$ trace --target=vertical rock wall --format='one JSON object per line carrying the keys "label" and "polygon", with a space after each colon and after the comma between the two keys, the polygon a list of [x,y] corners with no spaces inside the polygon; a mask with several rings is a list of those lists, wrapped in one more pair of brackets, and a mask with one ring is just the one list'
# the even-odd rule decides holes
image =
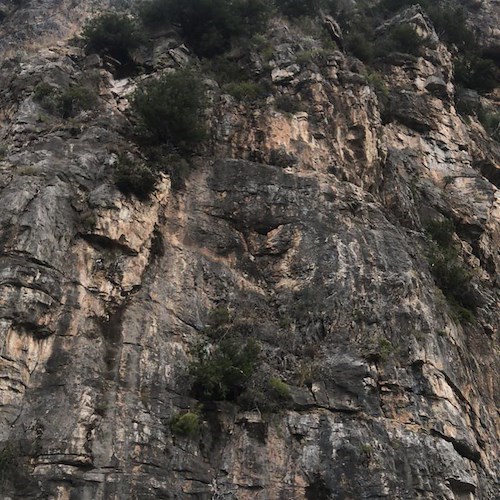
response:
{"label": "vertical rock wall", "polygon": [[[112,168],[122,151],[140,159],[140,151],[127,137],[128,117],[123,111],[133,80],[116,82],[107,71],[98,68],[100,107],[66,121],[47,115],[33,99],[33,90],[40,81],[62,86],[87,78],[93,63],[68,43],[7,57],[0,70],[1,142],[6,146],[0,165],[1,270],[0,293],[0,438],[3,448],[2,499],[89,499],[224,498],[251,499],[393,498],[492,499],[498,497],[498,293],[499,239],[498,144],[488,138],[478,121],[466,122],[456,113],[450,54],[439,42],[420,58],[404,58],[386,66],[383,75],[395,104],[394,120],[382,123],[379,100],[356,61],[337,51],[304,62],[297,54],[317,49],[316,42],[278,19],[271,27],[273,95],[264,103],[240,104],[212,83],[211,140],[181,190],[172,190],[169,177],[163,176],[154,195],[146,202],[119,193],[112,181]],[[246,411],[227,401],[204,405],[201,432],[194,439],[173,434],[169,422],[174,415],[199,405],[190,395],[188,368],[194,347],[201,341],[211,310],[222,305],[261,342],[266,357],[261,370],[278,370],[291,387],[288,408],[277,412]],[[473,322],[461,323],[435,283],[426,255],[425,221],[442,215],[455,221],[458,256],[472,273],[477,307]],[[301,112],[283,113],[275,105],[277,95],[286,95],[302,102]]]}

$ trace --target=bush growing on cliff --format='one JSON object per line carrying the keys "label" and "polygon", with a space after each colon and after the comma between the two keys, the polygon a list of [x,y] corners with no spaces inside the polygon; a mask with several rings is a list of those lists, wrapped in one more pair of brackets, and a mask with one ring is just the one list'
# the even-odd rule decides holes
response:
{"label": "bush growing on cliff", "polygon": [[194,437],[199,433],[200,429],[200,416],[194,412],[188,411],[188,412],[176,414],[170,421],[170,427],[173,433],[179,435],[189,437]]}
{"label": "bush growing on cliff", "polygon": [[455,81],[465,87],[474,89],[480,92],[489,92],[496,88],[499,84],[497,75],[498,70],[492,60],[482,58],[478,53],[473,52],[469,52],[461,55],[456,58],[454,64]]}
{"label": "bush growing on cliff", "polygon": [[392,28],[383,39],[379,42],[375,51],[375,56],[384,56],[389,53],[396,52],[401,52],[407,54],[418,55],[423,44],[423,41],[417,33],[414,27],[409,24],[402,24]]}
{"label": "bush growing on cliff", "polygon": [[76,116],[82,111],[93,109],[97,103],[97,95],[90,89],[83,86],[75,86],[69,88],[60,95],[59,100],[59,111],[63,119],[64,118],[71,118]]}
{"label": "bush growing on cliff", "polygon": [[500,113],[487,110],[483,108],[480,108],[477,113],[478,118],[481,123],[488,134],[496,141],[500,142]]}
{"label": "bush growing on cliff", "polygon": [[205,57],[212,57],[225,51],[230,47],[232,39],[252,34],[261,31],[265,24],[271,11],[270,7],[271,3],[264,0],[152,0],[142,4],[139,10],[139,14],[144,24],[150,27],[158,27],[169,23],[179,26],[184,38],[197,55]]}
{"label": "bush growing on cliff", "polygon": [[426,229],[428,234],[432,241],[429,247],[428,258],[431,271],[435,279],[437,285],[442,291],[452,308],[460,319],[469,321],[476,306],[476,301],[473,290],[471,286],[471,273],[465,269],[459,259],[457,250],[453,240],[455,229],[452,221],[446,219],[442,220],[433,220],[428,223]]}
{"label": "bush growing on cliff", "polygon": [[155,189],[157,180],[157,176],[152,172],[150,168],[143,164],[139,164],[134,162],[125,156],[120,156],[117,163],[114,167],[114,180],[117,187],[125,194],[132,194],[141,200],[146,200]]}
{"label": "bush growing on cliff", "polygon": [[326,13],[330,13],[336,10],[338,5],[338,0],[274,0],[279,10],[289,17],[294,18],[306,16],[313,16],[317,15],[322,11]]}
{"label": "bush growing on cliff", "polygon": [[222,87],[226,92],[234,97],[240,101],[248,101],[252,102],[256,100],[265,96],[266,92],[264,88],[256,82],[248,81],[241,82],[232,82],[227,84]]}
{"label": "bush growing on cliff", "polygon": [[86,53],[95,53],[108,55],[122,63],[127,63],[131,60],[130,52],[141,44],[142,40],[141,34],[136,22],[127,15],[115,13],[104,13],[89,21],[84,27],[82,33],[82,38],[85,44]]}
{"label": "bush growing on cliff", "polygon": [[190,368],[194,379],[192,387],[192,391],[196,398],[207,400],[234,400],[244,391],[248,381],[255,371],[258,363],[260,348],[257,342],[252,339],[243,339],[230,333],[222,338],[211,348],[207,345],[201,346],[196,354],[195,360]]}
{"label": "bush growing on cliff", "polygon": [[33,99],[40,104],[43,109],[50,113],[66,119],[75,117],[82,111],[93,109],[97,104],[97,96],[95,92],[89,88],[79,85],[71,87],[62,91],[55,87],[45,82],[41,82],[34,89]]}
{"label": "bush growing on cliff", "polygon": [[138,89],[132,97],[132,108],[139,118],[142,125],[157,142],[169,144],[183,151],[190,151],[206,137],[206,129],[203,121],[202,112],[205,106],[205,95],[203,83],[196,74],[188,70],[182,70],[175,73],[166,75],[159,80],[153,81]]}

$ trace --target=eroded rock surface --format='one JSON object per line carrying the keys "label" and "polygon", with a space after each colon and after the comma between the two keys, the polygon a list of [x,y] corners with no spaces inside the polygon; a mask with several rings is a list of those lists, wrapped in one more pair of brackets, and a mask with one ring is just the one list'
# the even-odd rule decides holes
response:
{"label": "eroded rock surface", "polygon": [[[498,499],[498,366],[500,198],[497,186],[500,150],[474,118],[467,123],[456,113],[450,53],[436,38],[423,57],[394,60],[383,69],[395,115],[382,121],[380,101],[356,61],[337,50],[305,62],[297,55],[315,48],[315,42],[278,19],[269,30],[274,49],[269,65],[274,88],[266,103],[241,104],[211,83],[211,140],[181,190],[172,190],[170,178],[162,176],[150,201],[123,196],[112,183],[112,167],[121,151],[140,159],[141,154],[127,137],[127,96],[136,83],[133,78],[118,81],[78,49],[63,43],[6,59],[1,68],[1,142],[7,146],[0,164],[1,267],[0,272],[0,441],[11,445],[20,466],[0,487],[5,499],[124,499],[189,498],[282,499],[365,498]],[[223,306],[248,325],[266,350],[266,368],[278,369],[290,387],[290,403],[281,412],[244,411],[231,402],[212,402],[203,409],[201,433],[194,438],[175,435],[168,424],[173,416],[198,405],[189,393],[189,363],[213,308]],[[443,216],[454,221],[459,258],[471,271],[476,311],[471,323],[460,322],[435,282],[427,258],[426,220]],[[90,66],[98,69],[99,107],[68,122],[46,114],[32,96],[40,80],[62,87],[85,77]],[[153,65],[183,65],[191,57],[185,48],[156,40]],[[300,101],[302,110],[286,114],[275,105],[278,94]]]}

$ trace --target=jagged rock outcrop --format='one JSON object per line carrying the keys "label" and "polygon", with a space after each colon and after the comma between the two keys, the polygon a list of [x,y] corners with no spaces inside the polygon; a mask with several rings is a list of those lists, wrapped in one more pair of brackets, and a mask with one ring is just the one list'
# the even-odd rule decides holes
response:
{"label": "jagged rock outcrop", "polygon": [[[175,190],[165,174],[148,202],[121,194],[112,181],[112,166],[124,151],[141,161],[141,152],[128,136],[127,95],[143,76],[115,81],[98,59],[65,42],[7,57],[0,69],[0,140],[6,149],[0,162],[1,271],[0,292],[0,436],[10,476],[0,483],[2,499],[100,499],[213,498],[262,499],[391,498],[492,499],[498,497],[498,365],[500,202],[498,180],[500,149],[475,118],[466,123],[455,110],[451,56],[430,25],[421,27],[434,41],[420,58],[400,55],[381,69],[393,113],[389,120],[381,118],[381,102],[359,62],[339,51],[317,54],[318,42],[282,20],[273,21],[268,34],[274,51],[267,64],[274,88],[265,103],[240,103],[209,80],[211,137],[181,190]],[[278,369],[290,386],[290,399],[281,412],[247,411],[228,401],[205,404],[200,433],[194,438],[175,435],[168,424],[178,412],[198,407],[189,390],[189,363],[213,308],[223,306],[263,344],[266,356],[262,371]],[[471,271],[476,311],[472,323],[460,322],[433,278],[424,226],[429,218],[453,219],[457,230],[453,237],[461,260]],[[65,121],[44,111],[32,94],[41,81],[63,88],[88,78],[97,80],[99,107]],[[144,58],[154,70],[182,65],[193,58],[182,44],[159,37]],[[276,98],[284,95],[302,104],[296,112],[280,112]],[[64,20],[68,2],[40,6],[55,8]],[[91,2],[82,2],[78,9],[89,12]]]}

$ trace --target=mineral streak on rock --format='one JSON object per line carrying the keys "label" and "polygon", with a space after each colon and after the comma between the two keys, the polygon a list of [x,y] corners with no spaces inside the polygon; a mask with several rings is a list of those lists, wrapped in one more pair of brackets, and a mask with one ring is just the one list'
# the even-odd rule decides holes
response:
{"label": "mineral streak on rock", "polygon": [[[0,498],[11,499],[313,499],[499,499],[498,357],[500,237],[499,148],[475,118],[464,120],[456,110],[451,55],[419,8],[403,13],[431,42],[422,56],[393,61],[383,69],[393,112],[390,120],[383,119],[381,101],[357,60],[340,49],[306,62],[298,54],[319,51],[318,42],[281,18],[271,20],[267,36],[274,52],[268,63],[272,90],[264,103],[238,102],[210,79],[210,137],[181,189],[175,189],[169,176],[161,173],[155,193],[146,201],[120,193],[111,173],[122,152],[144,161],[129,133],[128,97],[144,76],[116,80],[98,56],[87,56],[71,39],[92,11],[93,1],[2,2],[0,90]],[[288,384],[288,404],[271,414],[225,401],[205,403],[196,437],[176,435],[169,425],[173,416],[199,407],[189,390],[189,366],[213,310],[222,305],[248,326],[264,348],[267,368],[278,369]],[[453,245],[463,266],[469,270],[475,309],[472,321],[460,321],[433,277],[426,223],[442,217],[454,221]],[[33,96],[41,81],[61,89],[91,76],[97,79],[98,107],[64,121],[47,113]],[[155,74],[196,60],[183,43],[169,34],[155,38],[149,51],[136,55]],[[483,1],[473,19],[491,48],[498,42],[495,1]],[[301,108],[285,113],[276,104],[278,95],[297,100]],[[342,34],[334,18],[329,21],[340,41]]]}

